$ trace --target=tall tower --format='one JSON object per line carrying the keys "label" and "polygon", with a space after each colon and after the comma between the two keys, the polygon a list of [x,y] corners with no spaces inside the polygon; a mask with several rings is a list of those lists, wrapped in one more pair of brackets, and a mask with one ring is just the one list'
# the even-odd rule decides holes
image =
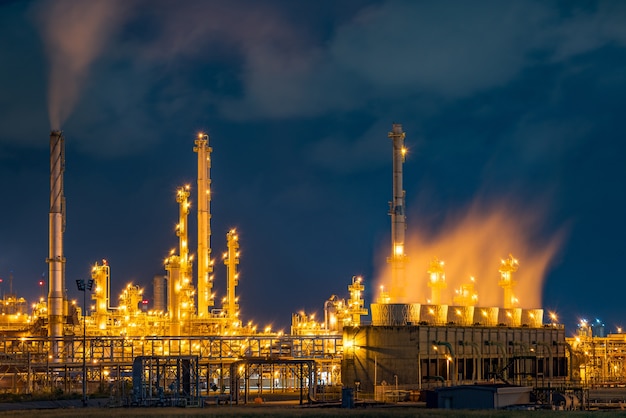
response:
{"label": "tall tower", "polygon": [[109,310],[111,309],[110,302],[110,267],[105,259],[102,265],[96,263],[92,268],[92,277],[95,283],[95,292],[90,296],[95,301],[95,313],[98,329],[105,330],[108,322]]}
{"label": "tall tower", "polygon": [[427,272],[429,275],[428,287],[431,287],[431,299],[430,303],[434,305],[441,305],[441,291],[447,287],[447,282],[446,284],[445,277],[444,262],[435,257],[431,261]]}
{"label": "tall tower", "polygon": [[179,238],[179,252],[177,256],[174,250],[171,255],[166,259],[165,266],[168,273],[168,310],[170,318],[170,335],[175,336],[180,335],[181,327],[181,320],[187,319],[187,315],[192,307],[192,298],[190,301],[190,287],[191,261],[189,256],[188,245],[187,223],[190,205],[188,198],[190,193],[189,186],[177,188],[176,196],[176,200],[179,204],[179,221],[176,227],[176,233]]}
{"label": "tall tower", "polygon": [[59,361],[63,334],[65,296],[65,259],[63,251],[63,236],[65,229],[65,203],[63,181],[63,175],[65,166],[64,139],[62,132],[54,129],[50,134],[50,199],[49,222],[49,255],[46,261],[49,266],[49,285],[48,304],[49,336],[51,340],[51,349],[54,361]]}
{"label": "tall tower", "polygon": [[504,289],[504,309],[511,309],[517,307],[518,301],[513,292],[514,287],[517,283],[513,279],[512,273],[517,271],[519,264],[517,259],[516,259],[510,254],[507,260],[501,260],[501,265],[499,271],[502,274],[498,284]]}
{"label": "tall tower", "polygon": [[197,313],[199,318],[206,318],[209,314],[208,308],[214,305],[212,290],[212,280],[213,264],[211,258],[211,248],[210,244],[211,230],[210,224],[211,218],[210,208],[211,194],[210,186],[211,182],[210,173],[212,148],[208,146],[209,136],[201,132],[195,142],[194,152],[198,154],[197,166],[198,198],[198,210],[197,214],[198,218],[197,226],[198,230],[197,242],[198,246],[197,291],[197,303],[198,309]]}
{"label": "tall tower", "polygon": [[351,285],[348,286],[350,297],[347,304],[347,312],[348,316],[344,320],[349,326],[360,326],[361,322],[361,316],[368,314],[368,309],[364,308],[364,301],[362,298],[362,294],[364,290],[364,286],[362,283],[362,277],[358,276],[353,276]]}
{"label": "tall tower", "polygon": [[405,133],[403,132],[401,124],[392,124],[392,131],[388,133],[388,137],[392,140],[393,148],[393,199],[390,203],[389,215],[391,216],[391,254],[387,260],[391,265],[391,284],[389,293],[393,303],[403,299],[405,295],[405,265],[407,257],[405,253],[405,234],[406,226],[405,203],[405,192],[403,189],[403,164],[405,160],[406,150],[404,145]]}
{"label": "tall tower", "polygon": [[227,251],[224,255],[224,263],[227,268],[227,293],[224,305],[224,310],[231,325],[238,324],[239,322],[238,316],[239,312],[238,298],[236,296],[236,288],[239,278],[239,274],[237,271],[237,266],[239,263],[239,249],[238,236],[236,230],[232,229],[227,234]]}

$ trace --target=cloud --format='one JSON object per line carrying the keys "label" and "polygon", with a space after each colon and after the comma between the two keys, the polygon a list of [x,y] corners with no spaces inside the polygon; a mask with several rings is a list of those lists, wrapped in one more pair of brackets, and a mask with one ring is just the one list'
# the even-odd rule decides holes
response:
{"label": "cloud", "polygon": [[[509,84],[533,66],[556,64],[609,44],[626,45],[626,31],[621,24],[626,6],[602,1],[593,9],[571,5],[558,9],[554,3],[485,1],[477,3],[451,1],[431,2],[397,1],[379,2],[371,6],[353,6],[338,16],[321,13],[314,17],[319,25],[299,24],[298,7],[283,7],[282,3],[239,1],[229,3],[192,1],[176,4],[166,1],[94,1],[88,6],[68,0],[37,2],[35,9],[51,63],[49,92],[51,125],[58,127],[79,104],[84,131],[107,124],[114,131],[117,124],[133,116],[137,132],[148,132],[152,117],[182,120],[190,115],[183,109],[197,109],[233,122],[317,117],[366,111],[374,124],[388,125],[390,115],[420,114],[428,106],[429,117],[445,109],[445,104]],[[324,165],[328,149],[348,155],[356,149],[369,150],[374,137],[354,139],[327,135],[313,149],[313,156]],[[114,151],[140,150],[144,140],[141,135],[134,135]],[[322,31],[313,28],[322,24],[329,29]],[[20,112],[32,107],[22,105]]]}
{"label": "cloud", "polygon": [[243,119],[308,116],[358,109],[372,102],[388,102],[410,97],[420,100],[429,95],[451,100],[467,97],[486,90],[506,85],[534,66],[559,62],[614,42],[623,46],[626,32],[623,28],[624,7],[603,3],[596,10],[559,10],[555,4],[535,1],[519,2],[486,1],[478,2],[441,1],[437,2],[391,1],[362,9],[352,20],[336,23],[334,34],[326,43],[300,44],[300,48],[286,49],[270,48],[263,38],[251,49],[243,49],[246,64],[242,76],[244,96],[225,100],[220,107],[228,117]]}

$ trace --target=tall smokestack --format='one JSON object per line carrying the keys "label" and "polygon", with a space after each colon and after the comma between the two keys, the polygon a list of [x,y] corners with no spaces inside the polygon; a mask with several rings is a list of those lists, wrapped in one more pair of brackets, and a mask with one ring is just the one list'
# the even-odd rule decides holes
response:
{"label": "tall smokestack", "polygon": [[64,138],[61,131],[53,130],[50,134],[50,199],[49,222],[49,255],[47,261],[49,265],[49,283],[48,306],[49,337],[51,338],[51,346],[54,361],[58,361],[61,350],[60,344],[63,333],[65,278],[65,258],[63,254],[63,236],[65,229],[65,203],[63,183],[63,174],[65,166],[64,143]]}
{"label": "tall smokestack", "polygon": [[197,239],[198,250],[197,285],[197,294],[198,318],[205,318],[209,316],[208,307],[213,306],[211,273],[213,272],[213,267],[211,259],[211,248],[210,244],[211,230],[210,222],[211,220],[210,203],[211,199],[211,192],[210,188],[211,182],[210,173],[212,148],[208,146],[209,136],[201,132],[195,142],[195,146],[193,150],[198,154],[197,166],[198,220],[197,226],[198,230]]}
{"label": "tall smokestack", "polygon": [[403,132],[401,124],[392,124],[392,131],[388,133],[388,137],[392,140],[393,148],[393,199],[390,203],[391,229],[391,255],[387,260],[391,265],[391,283],[390,296],[393,302],[403,301],[405,294],[405,275],[404,271],[406,259],[405,250],[405,233],[406,227],[405,204],[405,192],[403,189],[403,164],[405,160],[406,150],[404,145],[405,133]]}

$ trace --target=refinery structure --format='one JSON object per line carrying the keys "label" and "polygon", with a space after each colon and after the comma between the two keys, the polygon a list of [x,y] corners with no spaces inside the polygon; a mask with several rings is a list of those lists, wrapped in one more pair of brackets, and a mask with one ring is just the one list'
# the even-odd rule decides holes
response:
{"label": "refinery structure", "polygon": [[[144,308],[144,290],[130,283],[116,299],[111,293],[111,266],[104,260],[93,265],[90,279],[75,281],[83,297],[82,303],[69,301],[65,290],[75,283],[66,283],[64,250],[65,204],[63,181],[65,160],[63,132],[55,130],[50,133],[49,294],[30,305],[12,293],[4,296],[0,326],[0,391],[17,393],[54,392],[108,393],[116,402],[143,405],[162,404],[171,398],[191,405],[206,397],[218,397],[239,403],[264,393],[298,393],[302,402],[329,400],[341,393],[341,388],[350,388],[381,401],[399,401],[413,393],[438,387],[481,382],[504,383],[533,387],[538,401],[552,399],[554,391],[582,403],[583,389],[593,385],[626,383],[625,334],[596,337],[589,327],[581,327],[576,337],[569,338],[555,315],[537,307],[521,308],[516,296],[516,271],[524,266],[512,254],[493,264],[502,296],[501,306],[480,306],[472,279],[457,289],[450,305],[443,302],[447,286],[444,261],[434,257],[423,269],[424,277],[408,277],[406,266],[412,255],[405,252],[406,214],[403,168],[407,152],[402,124],[394,124],[388,136],[392,143],[391,243],[388,258],[390,276],[374,302],[366,306],[363,296],[367,280],[356,276],[347,281],[348,299],[333,295],[323,303],[323,318],[317,319],[303,312],[293,314],[289,333],[263,329],[240,317],[237,293],[240,243],[236,229],[226,233],[227,251],[222,255],[227,277],[215,278],[211,244],[211,149],[208,135],[200,133],[193,144],[197,159],[197,231],[188,230],[192,189],[188,184],[176,190],[179,215],[175,231],[179,245],[164,261],[164,274],[154,277],[151,309]],[[431,292],[421,300],[407,300],[406,290],[425,280]],[[215,280],[225,280],[226,296],[217,303],[213,289]],[[189,246],[195,237],[196,249]]]}

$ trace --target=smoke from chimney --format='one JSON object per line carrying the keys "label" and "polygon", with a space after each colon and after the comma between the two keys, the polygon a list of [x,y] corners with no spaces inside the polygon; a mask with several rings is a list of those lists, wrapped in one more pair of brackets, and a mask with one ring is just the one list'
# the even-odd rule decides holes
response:
{"label": "smoke from chimney", "polygon": [[124,3],[116,0],[93,0],[87,1],[55,0],[43,2],[39,7],[36,14],[39,22],[39,26],[49,60],[50,71],[49,75],[48,98],[49,116],[52,129],[59,129],[73,111],[80,96],[81,91],[87,78],[89,69],[105,45],[107,40],[120,23],[125,15]]}

